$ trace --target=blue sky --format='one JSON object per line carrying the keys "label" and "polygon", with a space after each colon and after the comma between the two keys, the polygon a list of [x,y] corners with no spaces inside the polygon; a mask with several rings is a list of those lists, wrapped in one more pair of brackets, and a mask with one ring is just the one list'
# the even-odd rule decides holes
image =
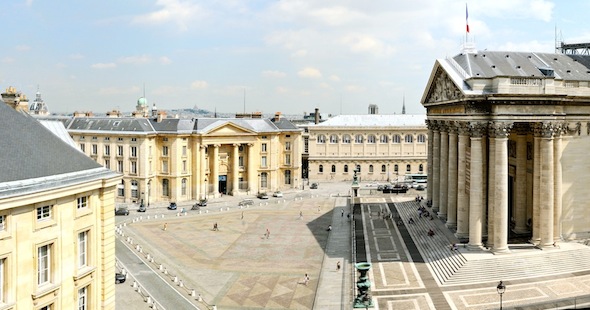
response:
{"label": "blue sky", "polygon": [[[437,0],[394,1],[388,0],[355,1],[349,0],[245,0],[195,1],[187,0],[17,1],[7,0],[0,11],[3,47],[0,51],[0,90],[12,85],[33,100],[38,86],[51,112],[92,111],[99,114],[114,109],[132,111],[138,98],[142,96],[144,83],[147,100],[162,109],[197,107],[231,113],[244,111],[244,93],[247,112],[258,111],[269,114],[279,111],[288,114],[303,114],[319,107],[322,113],[341,114],[366,114],[368,104],[377,104],[381,114],[400,113],[404,96],[408,114],[424,114],[420,100],[435,60],[457,54],[465,37],[465,1]],[[507,0],[481,1],[469,0],[468,4],[470,33],[478,49],[521,51],[554,52],[556,26],[566,42],[590,42],[590,33],[586,13],[590,8],[590,1]]]}

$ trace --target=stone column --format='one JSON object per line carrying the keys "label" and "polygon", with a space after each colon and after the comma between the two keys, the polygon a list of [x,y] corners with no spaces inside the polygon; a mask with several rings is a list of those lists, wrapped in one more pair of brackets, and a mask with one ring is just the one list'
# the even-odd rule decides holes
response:
{"label": "stone column", "polygon": [[445,121],[441,129],[440,136],[440,172],[439,195],[439,208],[438,217],[445,221],[447,216],[448,186],[448,160],[449,156],[448,151],[448,125]]}
{"label": "stone column", "polygon": [[447,219],[446,226],[451,229],[455,229],[457,225],[457,171],[458,167],[457,156],[457,131],[456,124],[452,123],[449,127],[449,144],[448,177],[448,189],[447,212]]}
{"label": "stone column", "polygon": [[562,148],[562,135],[565,124],[561,124],[561,125],[555,133],[554,144],[554,227],[553,232],[554,238],[554,242],[561,241],[562,231],[561,229],[562,225],[562,168],[561,164]]}
{"label": "stone column", "polygon": [[539,203],[540,211],[539,215],[540,225],[540,242],[539,247],[544,248],[553,247],[554,237],[553,239],[554,223],[554,210],[553,206],[554,202],[554,147],[553,139],[554,125],[550,123],[542,123],[538,129],[542,137],[540,147],[541,156],[540,175],[540,199]]}
{"label": "stone column", "polygon": [[246,170],[247,170],[248,178],[248,185],[250,193],[251,194],[255,193],[258,191],[257,174],[258,168],[254,153],[254,146],[251,142],[249,145],[248,143],[248,161],[247,159],[248,164]]}
{"label": "stone column", "polygon": [[440,182],[440,134],[438,128],[438,123],[437,126],[433,131],[433,151],[432,155],[433,159],[433,171],[432,184],[428,184],[428,185],[432,191],[432,212],[438,212],[439,208],[439,200],[440,194],[439,190]]}
{"label": "stone column", "polygon": [[469,197],[467,193],[466,182],[466,169],[467,163],[466,152],[469,139],[467,123],[463,122],[458,122],[458,149],[457,154],[458,160],[457,175],[457,228],[455,236],[460,239],[467,239],[469,235]]}
{"label": "stone column", "polygon": [[487,201],[486,201],[488,209],[487,209],[489,216],[487,226],[487,241],[486,246],[491,249],[494,247],[494,212],[496,204],[496,191],[495,187],[496,181],[496,146],[495,142],[496,140],[495,135],[494,128],[492,124],[490,124],[489,133],[489,147],[488,166],[489,172],[487,176],[489,185],[487,193]]}
{"label": "stone column", "polygon": [[233,151],[232,158],[233,156],[232,165],[232,196],[236,196],[239,191],[239,144],[233,144]]}
{"label": "stone column", "polygon": [[201,145],[200,148],[200,169],[201,191],[201,199],[202,199],[206,198],[208,191],[208,186],[207,173],[206,175],[207,168],[206,164],[207,162],[206,158],[207,156],[206,152],[207,148],[207,145]]}
{"label": "stone column", "polygon": [[428,144],[427,157],[427,186],[429,187],[427,191],[427,201],[432,201],[432,192],[431,188],[433,183],[433,140],[434,132],[433,130],[434,126],[434,122],[430,120],[426,120],[426,124],[428,128]]}
{"label": "stone column", "polygon": [[485,134],[486,124],[482,122],[470,122],[471,142],[470,178],[469,203],[469,248],[473,250],[477,250],[481,249],[482,241],[482,229],[483,225],[482,220],[483,206],[482,208],[483,194],[483,161],[482,163],[483,153],[482,136]]}
{"label": "stone column", "polygon": [[521,125],[515,128],[517,130],[516,145],[516,166],[515,189],[514,193],[515,197],[515,202],[514,209],[515,232],[520,233],[524,233],[529,230],[526,225],[527,217],[527,157],[527,146],[526,135],[528,127]]}
{"label": "stone column", "polygon": [[493,226],[493,253],[505,253],[509,252],[508,243],[508,226],[509,224],[508,211],[508,135],[512,124],[498,122],[492,125],[495,136],[494,142],[495,148],[494,169],[495,179],[495,183],[489,183],[490,187],[495,193],[494,210],[488,215],[492,218]]}
{"label": "stone column", "polygon": [[211,174],[211,181],[213,185],[213,193],[215,197],[218,197],[219,193],[219,149],[220,145],[216,144],[214,145],[213,146],[213,153],[210,159],[212,159],[211,168],[212,173]]}
{"label": "stone column", "polygon": [[539,225],[540,195],[540,158],[541,160],[540,151],[540,144],[541,138],[539,135],[537,128],[537,124],[535,124],[534,133],[534,143],[533,150],[534,148],[533,161],[533,197],[532,223],[531,227],[532,231],[532,237],[531,242],[537,245],[540,241],[539,229]]}

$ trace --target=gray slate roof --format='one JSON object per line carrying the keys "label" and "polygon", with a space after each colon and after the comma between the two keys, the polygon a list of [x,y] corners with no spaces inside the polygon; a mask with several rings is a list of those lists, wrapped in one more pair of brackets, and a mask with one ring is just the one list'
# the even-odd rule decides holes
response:
{"label": "gray slate roof", "polygon": [[406,127],[410,126],[426,127],[425,121],[426,119],[426,115],[409,115],[405,114],[397,115],[387,115],[370,114],[366,115],[341,115],[333,117],[321,123],[317,124],[309,125],[309,128],[318,127],[320,128],[325,127]]}
{"label": "gray slate roof", "polygon": [[67,122],[66,127],[69,130],[73,130],[79,132],[87,131],[90,132],[123,132],[144,133],[153,132],[155,131],[149,119],[143,118],[114,118],[82,117],[74,117]]}
{"label": "gray slate roof", "polygon": [[[4,196],[8,182],[22,181],[59,175],[84,172],[90,170],[97,172],[87,178],[96,178],[96,173],[116,176],[116,174],[103,167],[65,142],[46,128],[31,116],[17,112],[0,100],[0,140],[2,147],[0,154],[0,197]],[[36,184],[41,187],[45,184]]]}

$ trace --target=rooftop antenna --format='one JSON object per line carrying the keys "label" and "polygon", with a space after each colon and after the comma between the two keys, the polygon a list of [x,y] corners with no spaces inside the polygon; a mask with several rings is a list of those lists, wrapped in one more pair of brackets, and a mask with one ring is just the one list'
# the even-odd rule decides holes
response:
{"label": "rooftop antenna", "polygon": [[404,92],[403,98],[402,113],[402,114],[406,114],[405,101],[405,94]]}

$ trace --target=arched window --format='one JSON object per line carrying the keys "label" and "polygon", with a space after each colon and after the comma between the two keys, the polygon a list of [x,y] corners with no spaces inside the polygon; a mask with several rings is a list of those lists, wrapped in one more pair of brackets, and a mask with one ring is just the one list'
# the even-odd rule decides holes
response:
{"label": "arched window", "polygon": [[369,165],[369,173],[373,173],[374,172],[374,168],[373,165]]}
{"label": "arched window", "polygon": [[323,165],[319,165],[319,173],[323,173]]}
{"label": "arched window", "polygon": [[398,164],[395,164],[394,167],[394,172],[398,173],[399,172],[399,168]]}
{"label": "arched window", "polygon": [[267,172],[263,172],[260,174],[261,178],[261,188],[267,188],[268,186],[268,174]]}
{"label": "arched window", "polygon": [[117,185],[117,195],[120,197],[124,197],[125,195],[125,181],[123,180],[121,180],[121,183]]}
{"label": "arched window", "polygon": [[351,139],[350,135],[346,134],[344,135],[343,135],[342,139],[342,143],[346,144],[350,144],[351,143]]}
{"label": "arched window", "polygon": [[170,196],[169,180],[167,179],[163,179],[162,182],[162,196]]}
{"label": "arched window", "polygon": [[139,198],[138,189],[138,181],[136,180],[132,180],[131,183],[131,194],[132,198]]}
{"label": "arched window", "polygon": [[181,181],[181,195],[186,196],[187,194],[187,179],[185,178],[184,177]]}
{"label": "arched window", "polygon": [[407,164],[406,168],[406,172],[411,172],[411,165],[409,164]]}
{"label": "arched window", "polygon": [[408,143],[412,143],[413,141],[413,136],[411,135],[406,135],[405,138],[405,142]]}
{"label": "arched window", "polygon": [[419,172],[422,173],[424,171],[423,164],[420,164],[419,167]]}
{"label": "arched window", "polygon": [[425,143],[426,141],[426,136],[423,134],[419,134],[417,137],[417,142],[420,143]]}
{"label": "arched window", "polygon": [[401,138],[399,134],[398,136],[397,134],[393,136],[392,139],[392,143],[397,144],[399,144],[401,142]]}
{"label": "arched window", "polygon": [[343,169],[344,173],[348,173],[348,165],[344,165],[344,171]]}
{"label": "arched window", "polygon": [[361,171],[361,166],[360,165],[356,165],[356,171],[360,173]]}
{"label": "arched window", "polygon": [[355,137],[355,143],[363,143],[363,136],[361,134],[357,134]]}
{"label": "arched window", "polygon": [[381,172],[386,172],[386,165],[382,165],[381,168]]}
{"label": "arched window", "polygon": [[376,143],[376,139],[375,135],[372,135],[372,134],[367,137],[367,142],[372,144]]}
{"label": "arched window", "polygon": [[285,180],[285,184],[291,184],[291,170],[285,170],[284,176]]}
{"label": "arched window", "polygon": [[338,136],[336,135],[330,135],[330,143],[338,143]]}
{"label": "arched window", "polygon": [[381,135],[380,138],[380,143],[388,143],[388,136],[386,135]]}
{"label": "arched window", "polygon": [[320,144],[321,144],[325,143],[326,139],[326,138],[323,134],[319,134],[321,135],[318,135],[317,139],[317,143]]}
{"label": "arched window", "polygon": [[331,167],[331,172],[334,173],[336,172],[336,167],[337,166],[333,165]]}

